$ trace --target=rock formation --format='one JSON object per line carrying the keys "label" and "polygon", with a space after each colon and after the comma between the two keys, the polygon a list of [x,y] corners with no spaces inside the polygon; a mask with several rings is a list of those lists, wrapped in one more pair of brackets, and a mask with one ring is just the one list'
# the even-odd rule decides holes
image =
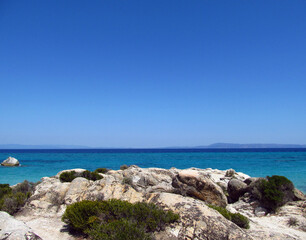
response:
{"label": "rock formation", "polygon": [[239,197],[243,195],[247,190],[247,184],[237,179],[231,179],[228,183],[227,192],[228,190],[229,197],[231,202],[235,202],[238,201]]}
{"label": "rock formation", "polygon": [[5,212],[0,211],[0,239],[7,240],[41,240],[41,238],[34,233],[33,232],[31,228],[30,228],[24,223],[15,219],[7,213]]}
{"label": "rock formation", "polygon": [[[65,230],[65,225],[61,221],[61,217],[68,205],[81,200],[106,200],[114,198],[128,201],[132,203],[142,201],[153,203],[180,214],[180,221],[172,224],[163,231],[154,233],[154,238],[159,240],[164,239],[180,240],[191,239],[206,239],[210,240],[221,239],[306,239],[305,206],[305,201],[291,202],[282,207],[279,214],[270,215],[252,200],[250,193],[242,191],[245,187],[243,182],[251,177],[244,174],[233,171],[229,174],[220,170],[191,168],[186,170],[150,168],[146,169],[131,165],[128,169],[116,171],[112,170],[102,175],[103,179],[95,181],[90,181],[84,178],[79,177],[70,182],[60,182],[58,173],[55,177],[45,177],[39,185],[37,185],[34,193],[24,208],[14,218],[25,222],[39,236],[45,240],[52,240],[56,239],[69,240],[77,239]],[[215,210],[206,205],[209,204],[224,206],[233,213],[238,212],[250,218],[250,229],[242,229],[235,224],[225,218]],[[227,204],[226,195],[228,190],[227,186],[231,186],[231,194],[236,191],[240,193],[236,196],[237,201],[232,204]],[[297,225],[289,227],[287,223],[290,217],[297,217]],[[72,169],[80,172],[85,170],[81,169]],[[253,181],[246,181],[247,186]]]}
{"label": "rock formation", "polygon": [[204,201],[210,204],[223,207],[227,206],[227,199],[221,187],[214,182],[210,179],[209,175],[200,175],[200,172],[195,170],[184,170],[180,171],[174,179],[172,185],[179,190],[176,192],[184,196],[190,196]]}
{"label": "rock formation", "polygon": [[19,161],[15,158],[11,157],[9,157],[0,164],[3,166],[18,166],[20,165]]}

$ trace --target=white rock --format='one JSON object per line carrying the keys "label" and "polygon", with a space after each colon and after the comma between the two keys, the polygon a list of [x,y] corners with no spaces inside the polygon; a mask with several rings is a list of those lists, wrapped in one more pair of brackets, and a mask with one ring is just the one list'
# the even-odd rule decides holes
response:
{"label": "white rock", "polygon": [[11,157],[9,157],[0,164],[3,166],[18,166],[20,165],[19,161],[15,158]]}
{"label": "white rock", "polygon": [[33,232],[31,228],[21,221],[14,219],[12,216],[5,212],[0,211],[0,239],[11,240],[41,240],[41,238],[34,233]]}
{"label": "white rock", "polygon": [[267,210],[265,208],[261,207],[257,207],[257,209],[256,207],[254,211],[255,215],[255,216],[260,217],[262,217],[266,215],[267,214]]}

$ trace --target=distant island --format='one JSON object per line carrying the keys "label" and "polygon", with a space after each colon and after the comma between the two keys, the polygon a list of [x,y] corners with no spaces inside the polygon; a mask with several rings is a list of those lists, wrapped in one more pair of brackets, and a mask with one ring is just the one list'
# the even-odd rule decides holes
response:
{"label": "distant island", "polygon": [[306,145],[296,144],[264,144],[260,143],[254,144],[244,144],[226,143],[216,143],[206,146],[199,146],[195,148],[226,148],[224,149],[231,148],[235,149],[246,148],[306,148]]}
{"label": "distant island", "polygon": [[0,144],[0,149],[85,149],[90,148],[90,147],[78,145],[32,145],[14,144]]}
{"label": "distant island", "polygon": [[[161,150],[162,149],[257,149],[278,148],[306,148],[306,145],[298,144],[264,144],[260,143],[252,144],[246,144],[226,143],[214,143],[214,144],[199,146],[186,146],[160,147]],[[115,148],[91,147],[79,145],[32,145],[12,144],[0,144],[0,149],[143,149],[141,148]],[[155,149],[159,149],[160,148],[155,148]],[[145,149],[147,148],[142,148]]]}

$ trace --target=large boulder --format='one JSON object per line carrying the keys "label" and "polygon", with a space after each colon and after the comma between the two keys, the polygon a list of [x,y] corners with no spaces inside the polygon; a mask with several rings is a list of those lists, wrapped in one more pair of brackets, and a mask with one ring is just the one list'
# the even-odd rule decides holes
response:
{"label": "large boulder", "polygon": [[134,165],[121,172],[124,180],[129,179],[130,182],[134,189],[140,192],[150,193],[153,192],[172,192],[175,190],[172,186],[172,180],[175,175],[171,170],[167,170],[158,168],[151,168],[147,169],[138,167]]}
{"label": "large boulder", "polygon": [[200,240],[204,239],[209,240],[233,240],[242,239],[249,240],[253,239],[245,230],[240,228],[235,224],[221,216],[217,211],[209,207],[202,201],[193,198],[181,196],[182,195],[167,193],[152,193],[147,196],[147,201],[163,207],[163,208],[172,210],[180,215],[180,223],[173,224],[169,227],[166,227],[165,231],[154,233],[155,239],[160,240],[170,239],[175,240],[196,239]]}
{"label": "large boulder", "polygon": [[294,189],[293,191],[294,195],[294,199],[295,201],[306,200],[306,197],[304,193],[299,190],[295,188]]}
{"label": "large boulder", "polygon": [[227,199],[221,187],[214,182],[207,176],[201,174],[195,170],[181,170],[178,174],[173,180],[172,184],[174,188],[176,188],[178,194],[185,195],[197,198],[206,202],[207,203],[212,204],[218,206],[225,207],[227,204]]}
{"label": "large boulder", "polygon": [[18,166],[20,165],[19,161],[15,158],[11,157],[9,157],[0,164],[3,166]]}
{"label": "large boulder", "polygon": [[228,183],[228,185],[227,190],[229,195],[230,201],[231,202],[236,202],[239,198],[241,196],[247,191],[247,184],[237,179],[231,179]]}
{"label": "large boulder", "polygon": [[31,228],[29,228],[26,224],[21,221],[14,219],[12,216],[5,212],[0,211],[0,239],[7,240],[43,240],[33,232]]}

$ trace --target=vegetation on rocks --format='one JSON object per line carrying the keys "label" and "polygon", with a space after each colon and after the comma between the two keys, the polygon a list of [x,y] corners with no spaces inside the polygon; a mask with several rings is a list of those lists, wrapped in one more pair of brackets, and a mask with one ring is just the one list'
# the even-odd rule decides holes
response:
{"label": "vegetation on rocks", "polygon": [[290,217],[288,221],[289,222],[287,222],[290,227],[295,226],[299,225],[298,224],[298,222],[297,218],[293,217]]}
{"label": "vegetation on rocks", "polygon": [[241,214],[239,213],[233,213],[222,207],[212,205],[208,205],[209,207],[214,209],[216,210],[223,216],[227,219],[231,221],[237,225],[242,228],[249,229],[249,219]]}
{"label": "vegetation on rocks", "polygon": [[125,170],[129,168],[129,166],[125,164],[120,166],[120,170]]}
{"label": "vegetation on rocks", "polygon": [[148,240],[152,239],[149,233],[146,233],[144,228],[143,227],[139,227],[137,223],[132,222],[125,219],[119,219],[121,220],[116,220],[111,222],[107,224],[102,224],[88,231],[89,234],[93,240],[124,240],[129,239],[138,240]]}
{"label": "vegetation on rocks", "polygon": [[0,199],[1,199],[6,195],[10,193],[11,193],[12,189],[10,188],[9,184],[0,184]]}
{"label": "vegetation on rocks", "polygon": [[94,181],[99,180],[103,178],[99,173],[94,171],[95,172],[92,172],[87,170],[81,173],[81,177],[83,177],[89,180],[90,180]]}
{"label": "vegetation on rocks", "polygon": [[23,207],[26,201],[31,195],[34,191],[35,183],[32,183],[25,180],[25,181],[12,188],[7,184],[0,184],[0,210],[8,213],[12,215],[13,214],[17,212],[21,207]]}
{"label": "vegetation on rocks", "polygon": [[126,201],[112,199],[107,201],[90,201],[86,200],[75,203],[67,207],[62,219],[72,229],[87,234],[91,239],[98,240],[103,239],[110,240],[133,239],[137,240],[146,239],[151,239],[151,233],[155,231],[160,231],[164,229],[167,224],[177,221],[180,216],[170,211],[166,211],[153,204],[140,202],[133,204]]}
{"label": "vegetation on rocks", "polygon": [[87,170],[80,173],[78,173],[74,171],[66,171],[60,174],[59,178],[61,181],[62,182],[70,182],[74,180],[75,178],[80,177],[86,178],[86,179],[94,181],[104,178],[98,173],[100,172],[96,171],[92,172]]}
{"label": "vegetation on rocks", "polygon": [[106,168],[98,168],[93,172],[101,173],[105,174],[106,173],[110,170]]}
{"label": "vegetation on rocks", "polygon": [[122,184],[126,184],[132,186],[133,184],[132,178],[130,177],[124,177],[122,180]]}
{"label": "vegetation on rocks", "polygon": [[260,200],[264,207],[273,212],[277,210],[277,208],[285,204],[290,195],[293,195],[294,186],[292,182],[284,176],[279,176],[275,175],[271,177],[267,177],[267,180],[261,180],[260,184],[261,198]]}
{"label": "vegetation on rocks", "polygon": [[59,177],[60,181],[63,182],[70,182],[74,180],[77,176],[76,177],[76,172],[74,171],[66,171],[62,173],[61,173]]}

